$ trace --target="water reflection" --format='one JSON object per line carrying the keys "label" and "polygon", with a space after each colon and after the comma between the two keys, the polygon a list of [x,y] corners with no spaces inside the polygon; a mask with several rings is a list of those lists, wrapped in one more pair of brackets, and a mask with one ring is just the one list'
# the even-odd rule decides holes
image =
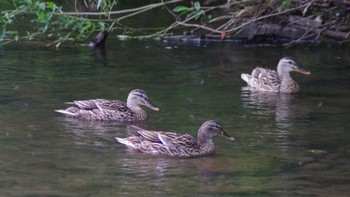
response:
{"label": "water reflection", "polygon": [[103,62],[101,63],[105,66],[108,66],[107,57],[107,53],[105,47],[106,46],[101,46],[99,47],[91,47],[90,49],[92,53],[93,53],[95,57],[97,62]]}
{"label": "water reflection", "polygon": [[[281,150],[280,154],[287,158],[290,153],[295,145],[296,142],[292,141],[290,138],[296,128],[300,128],[301,120],[305,120],[309,119],[308,115],[310,111],[309,110],[305,110],[300,101],[302,97],[300,95],[279,93],[274,93],[254,91],[247,90],[247,88],[242,88],[241,97],[242,105],[245,107],[253,110],[252,114],[258,114],[256,115],[267,117],[274,119],[274,126],[269,128],[272,130],[265,133],[265,134],[273,136],[275,142],[274,144]],[[272,122],[269,119],[268,122]]]}
{"label": "water reflection", "polygon": [[[134,173],[142,176],[146,174],[150,173],[159,177],[165,176],[170,173],[178,173],[176,171],[182,171],[187,169],[191,169],[195,168],[198,175],[206,176],[210,176],[214,172],[219,170],[223,167],[217,167],[218,162],[215,159],[215,155],[203,157],[187,158],[182,158],[165,156],[149,155],[137,152],[127,148],[123,151],[127,154],[118,160],[124,168],[122,169],[127,173]],[[227,165],[227,163],[224,164]]]}
{"label": "water reflection", "polygon": [[134,152],[129,149],[125,149],[124,151],[126,155],[117,159],[118,171],[119,173],[125,175],[125,181],[129,183],[140,184],[141,181],[147,188],[154,186],[158,188],[162,188],[162,191],[157,191],[163,195],[170,191],[178,191],[178,194],[181,194],[187,190],[202,192],[215,191],[219,187],[224,187],[221,182],[227,181],[226,176],[228,166],[232,167],[234,164],[233,159],[225,158],[215,155],[207,157],[189,158],[177,158],[162,156],[145,155],[145,154]]}
{"label": "water reflection", "polygon": [[111,142],[114,142],[114,138],[117,133],[133,132],[128,125],[135,125],[141,127],[145,127],[146,123],[145,121],[126,122],[110,121],[91,121],[75,119],[74,118],[60,117],[59,124],[63,131],[67,133],[73,134],[76,144],[83,145],[91,145],[100,147],[103,146],[110,146]]}
{"label": "water reflection", "polygon": [[288,128],[292,126],[295,118],[307,115],[302,110],[298,110],[298,95],[291,94],[275,93],[256,91],[250,91],[249,87],[243,87],[242,89],[241,96],[242,104],[244,107],[256,110],[254,113],[260,115],[266,116],[270,116],[271,114],[275,114],[275,122],[276,126],[280,129],[284,129]]}

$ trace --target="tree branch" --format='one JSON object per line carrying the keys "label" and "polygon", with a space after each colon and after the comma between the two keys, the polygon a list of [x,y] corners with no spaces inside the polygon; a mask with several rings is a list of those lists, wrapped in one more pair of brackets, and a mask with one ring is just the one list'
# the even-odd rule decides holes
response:
{"label": "tree branch", "polygon": [[272,17],[273,17],[289,13],[303,8],[308,6],[310,2],[301,6],[285,10],[285,11],[280,12],[267,15],[256,18],[240,25],[236,27],[232,28],[228,30],[227,29],[227,33],[230,33],[238,30],[252,23],[265,19]]}
{"label": "tree branch", "polygon": [[74,15],[78,16],[83,15],[91,16],[102,15],[113,15],[124,14],[133,12],[137,12],[143,10],[147,10],[152,9],[163,6],[168,4],[172,4],[184,1],[186,0],[172,0],[172,1],[157,3],[151,4],[144,6],[136,8],[123,10],[116,11],[112,11],[108,13],[106,12],[64,12],[61,14],[66,15]]}

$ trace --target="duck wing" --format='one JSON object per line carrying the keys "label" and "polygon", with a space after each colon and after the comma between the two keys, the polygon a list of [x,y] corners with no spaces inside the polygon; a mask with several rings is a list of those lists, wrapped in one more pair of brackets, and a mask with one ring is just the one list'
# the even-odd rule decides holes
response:
{"label": "duck wing", "polygon": [[[172,156],[187,157],[194,156],[198,154],[199,150],[199,145],[193,137],[187,134],[181,135],[175,133],[169,132],[152,132],[154,133],[147,133],[152,135],[150,136],[146,136],[150,139],[155,141],[150,141],[142,140],[140,148],[141,152],[151,153],[152,154],[163,154]],[[144,135],[146,133],[140,132]]]}
{"label": "duck wing", "polygon": [[278,92],[280,85],[280,81],[277,72],[274,70],[257,67],[252,71],[251,75],[247,74],[242,74],[241,76],[243,80],[247,82],[248,85],[258,90],[276,92]]}
{"label": "duck wing", "polygon": [[174,145],[175,146],[183,148],[188,149],[198,148],[199,146],[199,145],[196,139],[194,139],[191,135],[187,134],[183,134],[185,135],[178,135],[172,142]]}
{"label": "duck wing", "polygon": [[192,147],[197,147],[198,143],[191,135],[187,134],[183,134],[183,135],[172,132],[155,131],[145,130],[139,130],[138,133],[143,139],[150,142],[163,144],[169,146],[184,147],[188,147],[188,148]]}
{"label": "duck wing", "polygon": [[90,110],[95,109],[97,109],[97,107],[95,103],[96,100],[77,100],[79,101],[67,102],[65,103],[68,104],[74,105],[80,109]]}
{"label": "duck wing", "polygon": [[118,100],[97,99],[96,99],[93,99],[89,100],[81,100],[70,102],[66,102],[66,104],[71,104],[81,109],[90,110],[97,109],[116,110],[124,111],[119,109],[124,109],[124,108],[128,109],[126,103]]}
{"label": "duck wing", "polygon": [[117,100],[111,100],[101,99],[98,99],[94,100],[96,107],[101,110],[106,110],[117,111],[124,112],[129,111],[129,109],[126,104],[127,103]]}
{"label": "duck wing", "polygon": [[172,132],[168,132],[144,130],[139,130],[138,133],[142,138],[142,139],[150,142],[163,144],[168,145],[172,144],[173,139],[177,137],[179,135],[177,134]]}

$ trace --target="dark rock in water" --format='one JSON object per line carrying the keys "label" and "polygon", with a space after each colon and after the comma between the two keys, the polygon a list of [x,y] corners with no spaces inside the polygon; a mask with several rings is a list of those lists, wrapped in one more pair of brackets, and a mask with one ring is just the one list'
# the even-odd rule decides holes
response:
{"label": "dark rock in water", "polygon": [[90,41],[88,45],[91,47],[97,47],[104,46],[105,44],[106,39],[108,35],[108,32],[106,31],[102,31],[104,32],[100,32],[94,39]]}

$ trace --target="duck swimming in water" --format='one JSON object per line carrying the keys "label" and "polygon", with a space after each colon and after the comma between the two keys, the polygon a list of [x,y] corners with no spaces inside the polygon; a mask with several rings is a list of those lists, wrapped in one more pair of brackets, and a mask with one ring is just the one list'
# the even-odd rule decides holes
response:
{"label": "duck swimming in water", "polygon": [[220,123],[214,120],[209,120],[202,124],[198,131],[198,140],[194,139],[191,135],[187,134],[180,134],[172,132],[156,131],[145,130],[134,126],[132,126],[138,130],[136,135],[130,137],[124,138],[115,137],[120,143],[124,144],[133,150],[143,153],[157,155],[165,155],[179,157],[191,157],[208,155],[214,153],[215,147],[212,138],[215,136],[221,136],[233,142],[234,138],[227,134],[223,129]]}
{"label": "duck swimming in water", "polygon": [[251,88],[251,90],[260,91],[276,92],[291,93],[295,93],[300,92],[300,88],[298,84],[290,77],[290,72],[298,72],[305,75],[309,75],[312,73],[304,70],[298,66],[294,60],[288,57],[283,57],[279,62],[277,66],[277,71],[263,68],[259,67],[255,68],[250,75],[242,73],[241,77]]}
{"label": "duck swimming in water", "polygon": [[148,97],[145,91],[138,89],[133,89],[129,94],[126,103],[118,100],[95,99],[89,100],[84,100],[69,102],[66,103],[74,105],[66,109],[55,110],[56,112],[61,113],[71,118],[83,119],[88,120],[113,121],[139,121],[144,120],[148,118],[147,113],[139,106],[145,106],[155,111],[159,111],[159,108],[155,107]]}

